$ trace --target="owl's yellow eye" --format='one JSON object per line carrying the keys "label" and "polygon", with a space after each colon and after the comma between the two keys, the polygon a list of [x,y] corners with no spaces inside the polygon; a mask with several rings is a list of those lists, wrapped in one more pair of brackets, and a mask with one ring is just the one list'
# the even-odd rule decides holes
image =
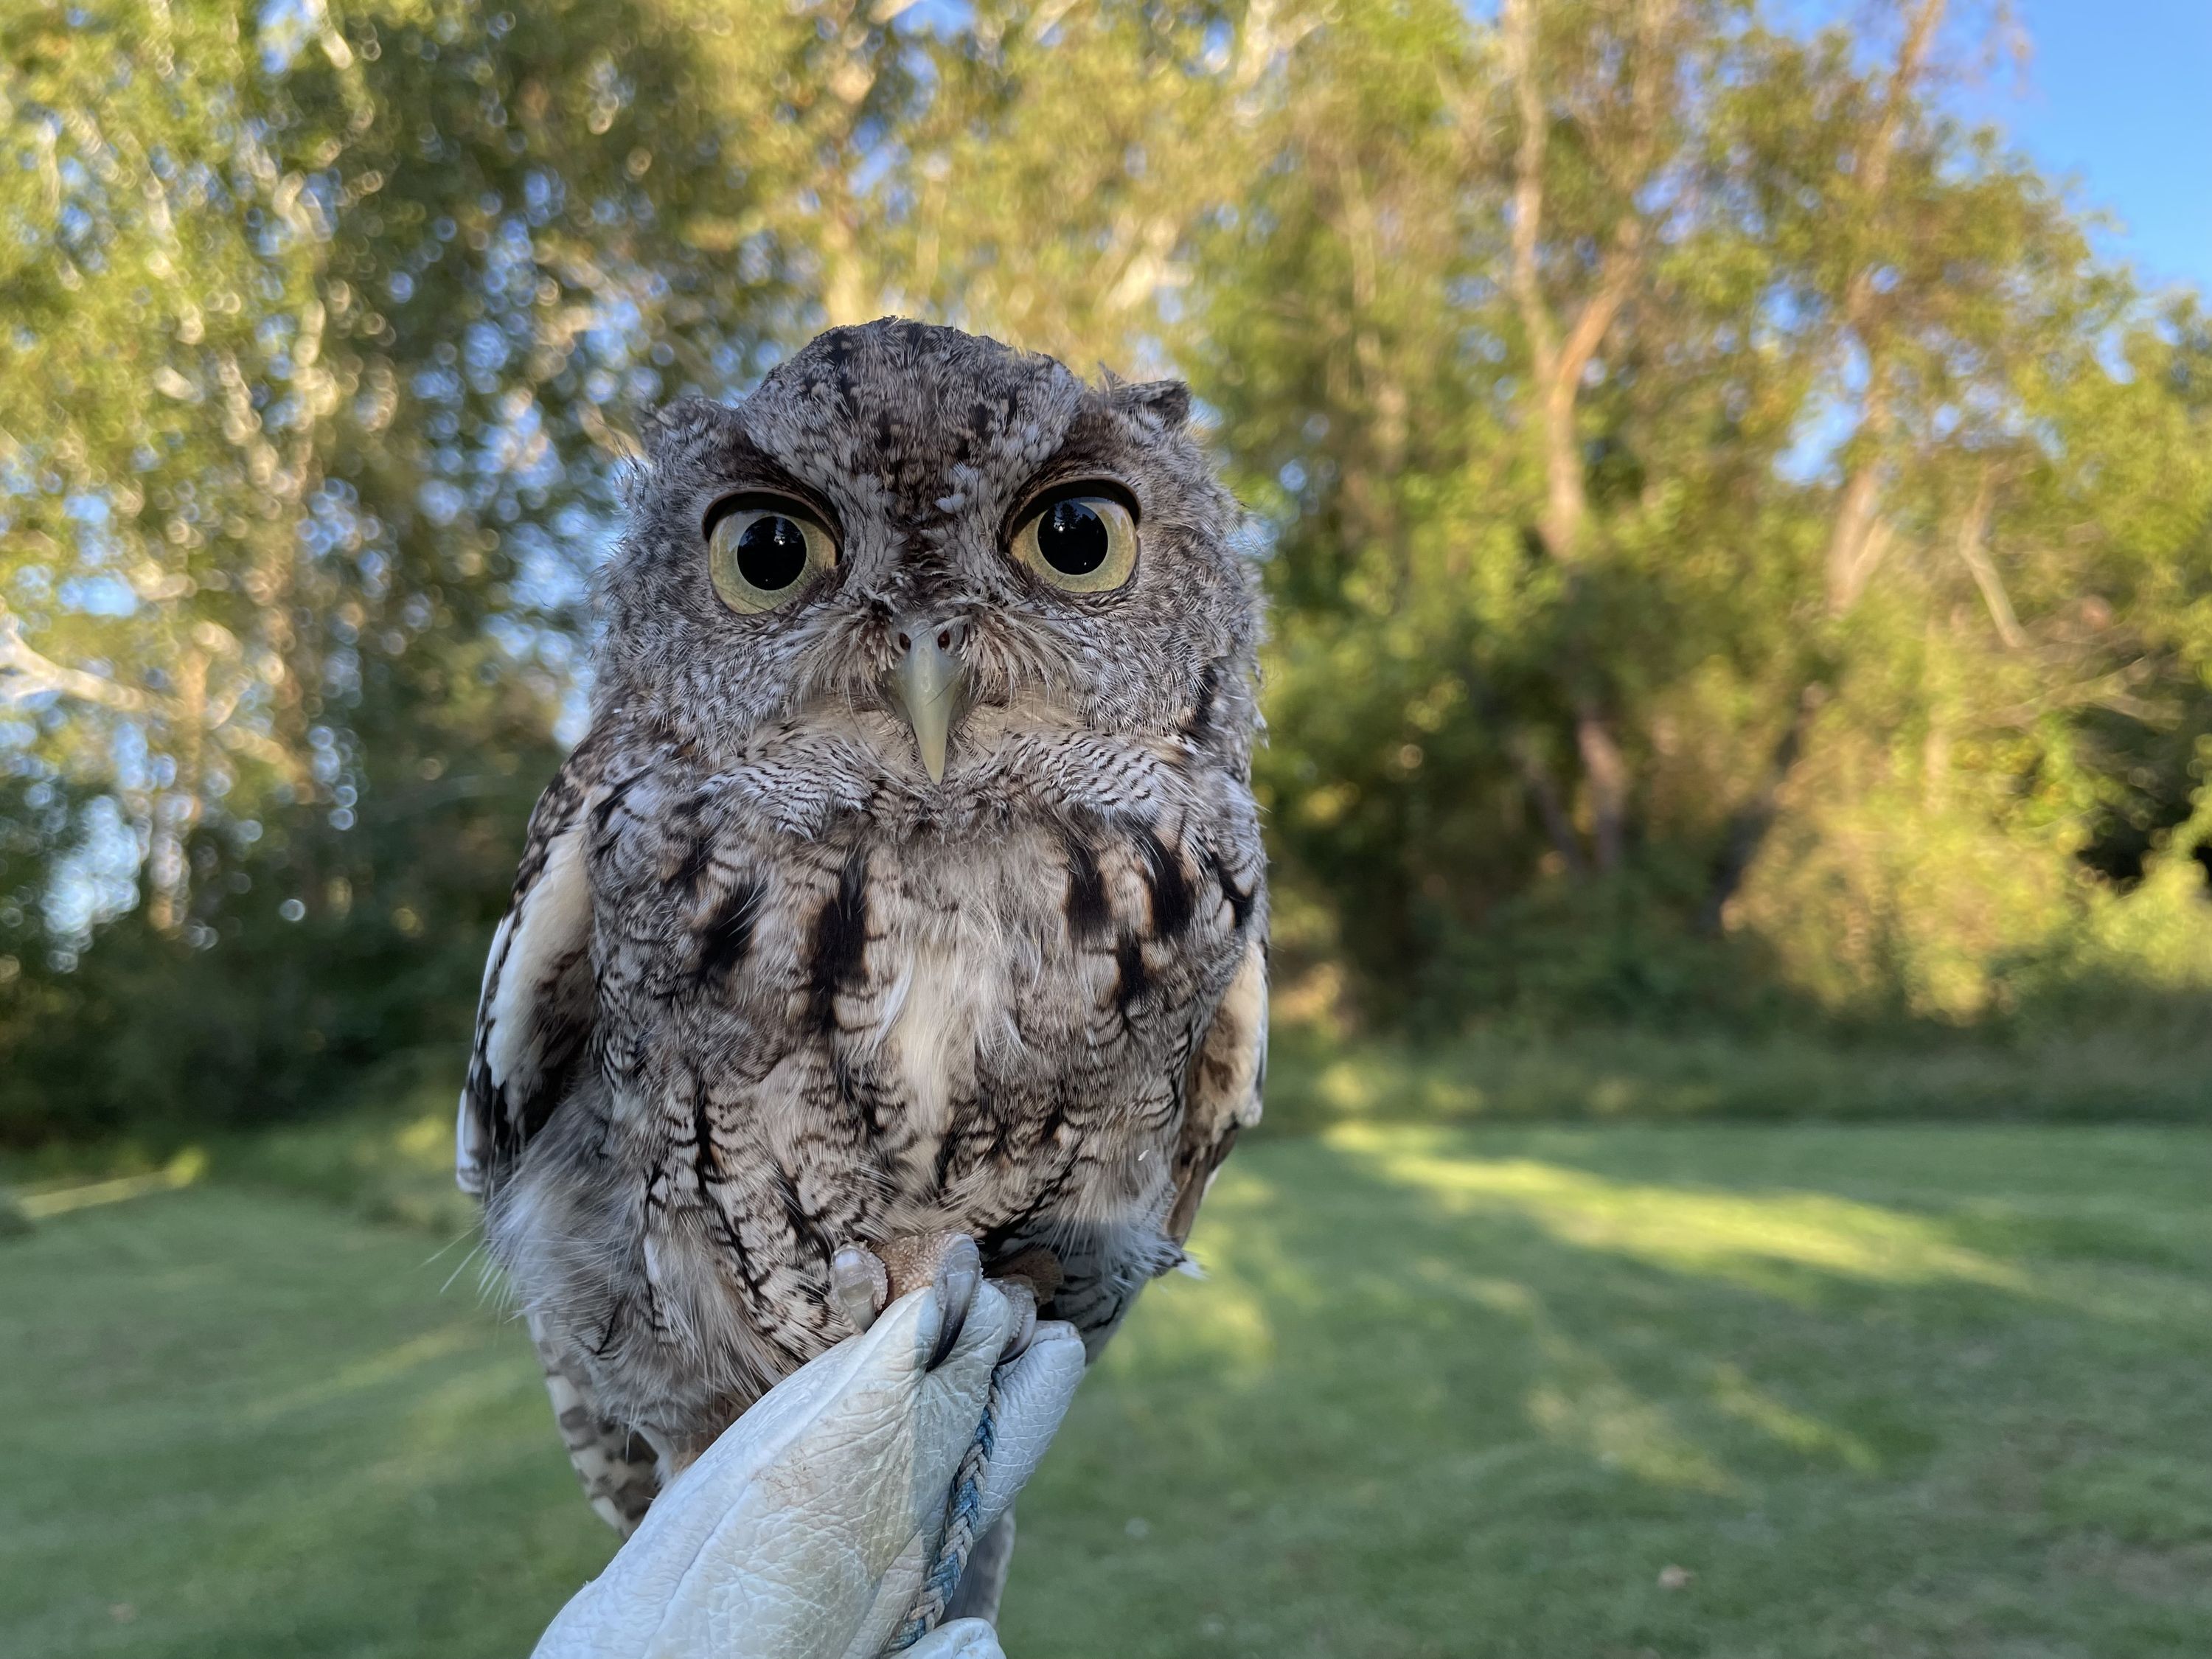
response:
{"label": "owl's yellow eye", "polygon": [[797,598],[836,566],[837,549],[833,535],[811,513],[793,501],[758,497],[720,503],[708,526],[709,571],[718,594],[732,611],[757,615],[775,609]]}
{"label": "owl's yellow eye", "polygon": [[1079,485],[1075,491],[1058,496],[1024,520],[1012,538],[1014,556],[1052,586],[1073,593],[1097,593],[1118,588],[1129,580],[1137,561],[1138,540],[1134,520],[1127,506],[1110,495],[1087,493]]}

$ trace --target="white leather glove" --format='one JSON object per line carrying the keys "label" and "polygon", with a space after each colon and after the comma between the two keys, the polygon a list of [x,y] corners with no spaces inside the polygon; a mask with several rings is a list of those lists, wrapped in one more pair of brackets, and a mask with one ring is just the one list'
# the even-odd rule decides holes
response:
{"label": "white leather glove", "polygon": [[[944,1534],[949,1492],[986,1407],[998,1360],[1027,1312],[988,1280],[978,1287],[951,1351],[932,1369],[945,1322],[935,1285],[893,1302],[866,1333],[841,1343],[770,1390],[655,1499],[643,1522],[602,1573],[564,1607],[536,1649],[534,1659],[876,1659],[905,1619]],[[995,1439],[983,1484],[978,1539],[997,1521],[1040,1461],[1082,1377],[1085,1351],[1072,1326],[1040,1322],[1025,1352],[1000,1370]],[[914,1659],[1004,1659],[988,1624],[963,1619],[942,1626],[906,1652]]]}

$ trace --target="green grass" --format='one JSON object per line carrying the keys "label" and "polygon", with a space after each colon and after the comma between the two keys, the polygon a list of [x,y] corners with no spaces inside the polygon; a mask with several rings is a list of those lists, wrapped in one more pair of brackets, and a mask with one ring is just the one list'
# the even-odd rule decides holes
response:
{"label": "green grass", "polygon": [[[1164,1656],[1669,1656],[2202,1659],[2212,1620],[2212,1146],[2199,1131],[2161,1127],[1717,1126],[1474,1130],[1358,1125],[1240,1148],[1195,1240],[1212,1278],[1156,1286],[1092,1377],[1030,1494],[1004,1632],[1013,1659]],[[352,1152],[299,1144],[185,1189],[54,1214],[0,1252],[0,1645],[11,1656],[516,1656],[609,1547],[569,1481],[521,1334],[482,1302],[460,1246],[278,1187],[287,1178],[335,1190]],[[380,1207],[410,1215],[413,1178],[392,1177]]]}
{"label": "green grass", "polygon": [[1778,1121],[2109,1122],[2121,1121],[2204,1122],[2212,1116],[2212,1048],[2202,1032],[2069,1031],[2008,1042],[1949,1032],[1917,1042],[1897,1035],[1850,1043],[1790,1031],[1760,1036],[1589,1027],[1564,1035],[1491,1030],[1436,1045],[1327,1039],[1307,1029],[1278,1031],[1271,1048],[1268,1115],[1276,1126],[1310,1130],[1345,1121],[1404,1122]]}

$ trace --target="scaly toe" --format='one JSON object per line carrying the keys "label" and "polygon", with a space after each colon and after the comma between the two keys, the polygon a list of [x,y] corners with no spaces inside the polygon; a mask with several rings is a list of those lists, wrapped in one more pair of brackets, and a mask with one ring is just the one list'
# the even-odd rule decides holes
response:
{"label": "scaly toe", "polygon": [[927,1284],[936,1289],[942,1322],[939,1340],[928,1363],[929,1370],[939,1365],[958,1340],[982,1277],[980,1251],[973,1237],[947,1231],[902,1237],[885,1243],[879,1253],[889,1276],[889,1299],[896,1300]]}

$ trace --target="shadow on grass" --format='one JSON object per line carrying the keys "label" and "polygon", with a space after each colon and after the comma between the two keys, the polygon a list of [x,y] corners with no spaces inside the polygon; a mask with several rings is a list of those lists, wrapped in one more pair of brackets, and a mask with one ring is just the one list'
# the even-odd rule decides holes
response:
{"label": "shadow on grass", "polygon": [[[2202,1139],[2185,1130],[1715,1127],[1462,1131],[1349,1126],[1314,1139],[1259,1139],[1229,1164],[1194,1241],[1212,1279],[1154,1286],[1106,1355],[1029,1495],[1005,1632],[1014,1659],[1075,1656],[1626,1656],[2200,1655],[2212,1607],[2212,1411],[2201,1382],[2212,1357],[2212,1238]],[[216,1185],[55,1217],[0,1256],[0,1352],[32,1360],[0,1368],[0,1626],[11,1654],[516,1655],[611,1545],[573,1490],[525,1342],[430,1240],[268,1190]]]}
{"label": "shadow on grass", "polygon": [[306,1200],[213,1186],[63,1215],[8,1246],[0,1267],[0,1648],[11,1655],[520,1655],[564,1597],[605,1560],[612,1538],[582,1507],[558,1449],[526,1341],[464,1279],[445,1291],[453,1266],[422,1234],[374,1226]]}
{"label": "shadow on grass", "polygon": [[1119,1654],[1420,1655],[2196,1653],[2212,1606],[2199,1566],[2212,1544],[2212,1470],[2200,1452],[2150,1472],[2161,1448],[2203,1447],[2212,1423],[2191,1372],[2207,1358],[2209,1234],[2194,1201],[2148,1255],[2124,1235],[2066,1261],[2039,1257],[2034,1225],[2011,1231],[2012,1188],[1972,1165],[1977,1146],[1995,1140],[1996,1165],[2032,1166],[2027,1209],[2058,1207],[2077,1139],[2094,1174],[2074,1187],[2092,1209],[2132,1175],[2142,1208],[2182,1194],[2165,1176],[2184,1140],[2155,1132],[2115,1149],[2100,1132],[1962,1130],[1951,1140],[1869,1129],[1814,1133],[1792,1159],[1775,1149],[1804,1132],[1698,1129],[1487,1134],[1357,1127],[1261,1148],[1217,1189],[1196,1241],[1213,1282],[1158,1286],[1109,1354],[1030,1498],[1008,1620],[1009,1650],[1033,1656],[1093,1651],[1071,1632],[1113,1630]]}
{"label": "shadow on grass", "polygon": [[2008,1041],[1966,1034],[1852,1042],[1800,1033],[1676,1035],[1630,1028],[1589,1028],[1556,1036],[1492,1030],[1425,1047],[1378,1039],[1341,1042],[1297,1026],[1276,1032],[1271,1046],[1267,1110],[1277,1127],[1310,1130],[1351,1121],[1435,1124],[1721,1121],[2203,1122],[2212,1113],[2212,1050],[2199,1025],[2190,1038],[2170,1034],[2154,1044],[2125,1030]]}

